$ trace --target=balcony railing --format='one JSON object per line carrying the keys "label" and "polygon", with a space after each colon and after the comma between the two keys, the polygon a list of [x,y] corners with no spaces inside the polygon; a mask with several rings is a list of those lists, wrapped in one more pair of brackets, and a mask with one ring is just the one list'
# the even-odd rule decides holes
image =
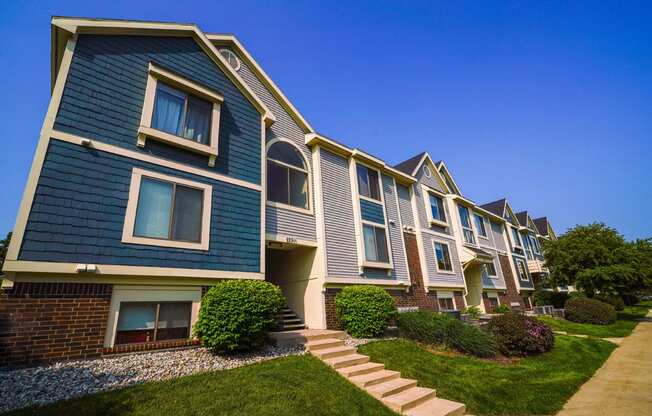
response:
{"label": "balcony railing", "polygon": [[530,273],[549,273],[549,269],[548,268],[544,266],[544,262],[541,260],[530,260],[526,263],[528,264],[528,269]]}

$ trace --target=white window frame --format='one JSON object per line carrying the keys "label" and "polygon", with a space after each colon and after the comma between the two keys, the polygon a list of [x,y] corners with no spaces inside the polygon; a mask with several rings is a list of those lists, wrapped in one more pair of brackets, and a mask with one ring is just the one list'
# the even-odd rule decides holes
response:
{"label": "white window frame", "polygon": [[[192,181],[134,167],[132,171],[132,176],[130,185],[129,194],[123,229],[122,243],[148,245],[164,247],[203,250],[205,251],[209,249],[212,195],[212,186],[198,182]],[[134,234],[134,230],[140,190],[141,182],[143,176],[147,178],[157,179],[163,181],[202,190],[203,194],[202,219],[201,224],[200,242],[191,242],[170,240],[136,236]]]}
{"label": "white window frame", "polygon": [[[449,214],[446,208],[447,204],[445,195],[441,193],[435,191],[429,188],[422,184],[422,194],[425,206],[426,215],[429,223],[432,224],[443,227],[449,227]],[[445,216],[447,221],[442,221],[433,217],[431,208],[430,199],[430,195],[441,198]]]}
{"label": "white window frame", "polygon": [[[456,274],[453,259],[451,248],[449,243],[439,240],[432,239],[432,244],[434,257],[435,267],[437,274],[447,274],[454,275]],[[451,270],[443,270],[439,268],[436,250],[436,243],[447,247],[449,255],[451,266]]]}
{"label": "white window frame", "polygon": [[[459,221],[460,226],[462,231],[462,240],[463,244],[474,246],[478,246],[478,242],[474,228],[473,220],[472,216],[473,210],[467,206],[463,204],[457,204],[457,208],[458,212],[457,213]],[[464,226],[461,220],[461,215],[459,212],[460,206],[466,209],[469,215],[468,214],[470,224],[470,228]],[[466,230],[470,231],[473,236],[474,242],[467,242],[464,236],[464,231]]]}
{"label": "white window frame", "polygon": [[[377,204],[381,203],[384,209],[384,195],[382,184],[382,179],[380,171],[356,160],[354,162],[355,174],[355,178],[357,194],[360,199],[363,199]],[[362,166],[367,169],[375,171],[377,175],[378,181],[378,188],[380,199],[376,199],[361,194],[359,188],[358,175],[358,171],[357,169],[358,165]]]}
{"label": "white window frame", "polygon": [[[454,311],[458,310],[455,302],[454,293],[451,291],[441,291],[437,290],[436,292],[437,302],[438,307],[440,311]],[[439,302],[440,299],[451,299],[453,307],[453,309],[441,309],[441,306]]]}
{"label": "white window frame", "polygon": [[[487,221],[485,217],[475,211],[471,210],[471,214],[473,218],[473,222],[472,220],[473,225],[472,226],[476,228],[476,231],[477,237],[485,240],[489,240],[489,231],[487,225]],[[485,232],[486,235],[483,236],[480,232],[475,221],[476,217],[478,217],[481,219]]]}
{"label": "white window frame", "polygon": [[[222,56],[232,68],[236,71],[238,71],[241,67],[241,62],[239,58],[236,53],[231,50],[227,48],[222,48],[218,50],[220,51],[219,52]],[[234,58],[236,63],[236,65],[235,66],[231,65],[230,58]]]}
{"label": "white window frame", "polygon": [[[152,139],[193,152],[208,156],[208,165],[213,167],[218,155],[220,112],[224,98],[219,94],[204,86],[162,68],[150,62],[148,70],[148,78],[138,134],[137,146],[144,147],[147,139]],[[208,101],[213,105],[211,116],[210,136],[207,144],[198,143],[188,139],[153,128],[151,124],[153,117],[157,87],[159,81],[192,95]]]}
{"label": "white window frame", "polygon": [[116,285],[113,290],[112,294],[106,333],[105,334],[104,343],[104,348],[110,348],[114,347],[120,308],[121,303],[132,302],[192,302],[190,324],[191,336],[187,339],[192,339],[192,329],[198,318],[202,294],[201,287],[193,286],[142,286],[128,285],[122,286]]}
{"label": "white window frame", "polygon": [[[496,273],[495,275],[491,275],[487,270],[487,276],[491,279],[499,279],[498,270],[496,267],[495,259],[492,259],[491,263],[490,264],[492,264]],[[484,264],[488,264],[490,263],[484,263],[483,266],[484,268]]]}
{"label": "white window frame", "polygon": [[265,169],[267,169],[267,162],[268,158],[267,155],[272,145],[279,142],[283,142],[295,147],[302,159],[306,170],[299,169],[297,166],[287,164],[283,162],[271,159],[276,163],[282,166],[304,172],[307,174],[307,180],[308,184],[307,195],[308,209],[273,201],[266,200],[266,205],[269,206],[298,212],[311,215],[314,215],[312,200],[312,174],[310,166],[306,157],[298,146],[290,140],[285,138],[275,138],[268,142],[265,148]]}
{"label": "white window frame", "polygon": [[[522,250],[524,249],[520,240],[520,233],[517,228],[510,225],[509,227],[510,229],[509,237],[512,242],[512,246],[515,248],[518,248]],[[516,231],[516,236],[518,237],[519,241],[514,241],[514,234]]]}
{"label": "white window frame", "polygon": [[[516,267],[516,271],[519,276],[519,281],[529,282],[530,280],[528,276],[527,269],[527,264],[525,260],[521,259],[515,259]],[[522,264],[524,273],[525,275],[525,280],[522,276],[519,269],[518,264]]]}
{"label": "white window frame", "polygon": [[392,259],[390,238],[388,228],[386,225],[373,222],[372,221],[362,220],[362,229],[366,225],[376,228],[380,228],[384,230],[385,234],[385,241],[387,246],[388,262],[384,262],[370,261],[366,259],[366,250],[364,237],[364,233],[361,229],[362,232],[363,264],[364,267],[374,268],[389,269],[393,269],[393,263]]}

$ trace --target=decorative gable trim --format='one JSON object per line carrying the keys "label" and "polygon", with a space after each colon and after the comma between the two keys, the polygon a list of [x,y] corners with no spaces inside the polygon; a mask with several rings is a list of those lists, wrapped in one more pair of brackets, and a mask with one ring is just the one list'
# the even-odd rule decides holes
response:
{"label": "decorative gable trim", "polygon": [[[439,171],[443,178],[444,174],[445,175],[449,178],[450,182],[454,189],[450,189],[451,188],[449,185],[448,189],[453,193],[455,193],[461,196],[462,194],[459,187],[451,174],[444,161],[440,161],[439,163],[438,161],[438,167]],[[443,169],[443,174],[442,172]]]}

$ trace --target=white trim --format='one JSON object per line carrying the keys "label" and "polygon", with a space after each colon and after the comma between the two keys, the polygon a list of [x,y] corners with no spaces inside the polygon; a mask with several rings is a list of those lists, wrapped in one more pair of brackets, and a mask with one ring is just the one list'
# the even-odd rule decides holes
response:
{"label": "white trim", "polygon": [[101,151],[150,163],[199,176],[205,177],[238,186],[261,192],[263,187],[261,185],[239,179],[234,178],[207,170],[171,161],[141,152],[135,151],[93,140],[87,138],[53,130],[50,135],[54,139],[76,144],[81,146],[84,143],[88,143],[88,147]]}
{"label": "white trim", "polygon": [[[431,239],[432,243],[434,252],[435,264],[435,271],[439,274],[443,274],[456,275],[455,269],[451,252],[450,245],[448,242],[438,241],[440,240]],[[451,266],[451,270],[442,270],[439,268],[435,244],[440,244],[447,247],[448,251],[449,259]]]}
{"label": "white trim", "polygon": [[260,171],[261,175],[260,200],[260,259],[259,270],[264,276],[266,272],[266,195],[267,191],[265,186],[267,181],[266,168],[266,158],[263,157],[266,147],[265,141],[266,135],[266,125],[265,118],[261,115],[260,126],[260,140],[261,162]]}
{"label": "white trim", "polygon": [[[527,265],[527,261],[523,259],[514,259],[514,261],[516,265],[516,273],[518,276],[519,280],[525,282],[529,282],[530,280],[528,276]],[[523,268],[523,270],[525,273],[525,278],[524,280],[522,276],[518,267],[518,264],[522,264]],[[529,289],[531,288],[526,288]],[[533,290],[535,289],[530,289]]]}
{"label": "white trim", "polygon": [[422,232],[425,231],[421,223],[421,219],[419,213],[417,203],[417,198],[415,191],[417,184],[409,185],[410,202],[413,213],[415,224],[417,244],[424,288],[428,289],[430,271],[428,269],[423,242]]}
{"label": "white trim", "polygon": [[[157,172],[148,171],[134,167],[132,171],[132,175],[121,243],[150,245],[164,247],[191,249],[208,251],[209,247],[212,206],[212,186],[172,176],[161,174]],[[201,232],[200,242],[190,242],[134,236],[135,221],[139,197],[141,181],[143,176],[189,187],[196,189],[202,190],[203,196]]]}
{"label": "white trim", "polygon": [[104,348],[112,348],[115,344],[115,339],[119,317],[120,306],[122,302],[192,302],[189,326],[189,339],[193,338],[192,329],[198,318],[201,300],[201,295],[202,291],[201,287],[185,286],[126,286],[115,286],[112,293],[111,302],[107,325],[104,340]]}
{"label": "white trim", "polygon": [[318,247],[317,241],[308,240],[302,239],[298,239],[288,235],[283,234],[279,234],[265,233],[265,240],[268,242],[276,242],[285,244],[289,244],[308,247]]}
{"label": "white trim", "polygon": [[163,267],[139,266],[110,265],[106,264],[95,264],[95,273],[82,273],[78,272],[78,268],[79,264],[73,263],[69,263],[11,260],[5,260],[4,271],[20,273],[53,273],[77,275],[81,277],[103,275],[128,276],[169,277],[184,278],[182,277],[197,278],[230,279],[241,279],[264,280],[264,273],[214,270],[200,269],[190,269]]}
{"label": "white trim", "polygon": [[[235,59],[236,63],[236,65],[231,67],[236,71],[240,70],[241,64],[241,63],[239,58],[236,53],[227,48],[221,48],[218,50],[222,56],[224,56],[227,61],[230,65],[229,58],[232,58],[231,57]],[[209,36],[206,37],[210,40]],[[227,56],[223,55],[228,55],[228,58]]]}
{"label": "white trim", "polygon": [[[439,192],[430,188],[423,184],[421,184],[421,189],[422,197],[425,207],[426,214],[429,224],[433,224],[439,226],[447,228],[451,225],[448,223],[449,215],[447,211],[446,212],[445,196]],[[442,206],[444,210],[444,215],[447,221],[443,221],[436,219],[432,216],[432,210],[430,202],[430,197],[431,195],[437,198],[440,198],[442,202]]]}
{"label": "white trim", "polygon": [[382,279],[360,278],[353,278],[331,277],[326,277],[325,281],[325,285],[342,284],[367,284],[398,287],[405,288],[410,287],[410,283],[402,280],[390,279]]}
{"label": "white trim", "polygon": [[[268,158],[267,154],[271,146],[279,142],[286,143],[294,147],[302,159],[304,164],[304,170],[300,169],[295,166],[291,165],[272,159],[273,162],[284,166],[290,169],[295,169],[303,172],[307,174],[307,200],[308,208],[304,208],[273,201],[266,201],[267,206],[293,211],[309,215],[314,215],[314,212],[312,198],[312,187],[313,177],[310,164],[307,158],[298,146],[292,141],[286,138],[278,137],[271,140],[266,144],[264,149],[265,151],[263,159],[265,164],[265,172]],[[266,189],[266,181],[262,183]]]}
{"label": "white trim", "polygon": [[400,237],[400,241],[402,248],[408,279],[409,282],[411,282],[411,277],[410,270],[408,262],[407,251],[403,231],[403,225],[402,220],[401,209],[399,200],[398,195],[398,189],[395,178],[391,177],[392,181],[394,197],[395,200],[398,224],[398,228]]}
{"label": "white trim", "polygon": [[454,299],[454,291],[451,291],[437,290],[437,298],[440,299]]}

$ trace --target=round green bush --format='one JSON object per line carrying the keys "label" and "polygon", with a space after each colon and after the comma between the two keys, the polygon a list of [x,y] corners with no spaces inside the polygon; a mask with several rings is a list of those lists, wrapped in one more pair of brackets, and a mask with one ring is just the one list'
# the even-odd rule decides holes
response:
{"label": "round green bush", "polygon": [[210,289],[203,297],[197,322],[194,327],[195,334],[201,341],[204,346],[215,351],[232,351],[257,349],[267,341],[267,332],[273,329],[276,324],[277,317],[285,301],[280,289],[271,283],[263,281],[241,280],[234,280],[219,283]]}
{"label": "round green bush", "polygon": [[469,306],[471,307],[467,307],[460,312],[463,314],[467,314],[472,319],[476,320],[480,318],[481,314],[481,312],[479,308],[475,306]]}
{"label": "round green bush", "polygon": [[594,296],[594,298],[602,302],[609,304],[614,307],[615,311],[624,311],[625,304],[622,297],[618,295],[613,295],[599,294]]}
{"label": "round green bush", "polygon": [[346,331],[354,337],[359,338],[366,338],[375,337],[381,335],[388,324],[389,320],[395,316],[396,312],[396,308],[394,300],[384,289],[374,286],[365,286],[360,285],[345,287],[335,298],[335,304],[338,317],[342,323]]}
{"label": "round green bush", "polygon": [[613,306],[595,299],[585,298],[571,298],[566,302],[565,309],[565,318],[570,321],[581,323],[586,323],[602,325],[613,324],[616,320],[617,314]]}
{"label": "round green bush", "polygon": [[508,313],[512,310],[507,305],[503,304],[498,306],[493,309],[493,313],[499,314],[503,314]]}
{"label": "round green bush", "polygon": [[551,328],[547,325],[535,318],[513,313],[509,313],[492,318],[488,325],[488,330],[494,337],[502,354],[509,356],[527,356],[542,353],[551,350],[554,345],[554,335]]}

